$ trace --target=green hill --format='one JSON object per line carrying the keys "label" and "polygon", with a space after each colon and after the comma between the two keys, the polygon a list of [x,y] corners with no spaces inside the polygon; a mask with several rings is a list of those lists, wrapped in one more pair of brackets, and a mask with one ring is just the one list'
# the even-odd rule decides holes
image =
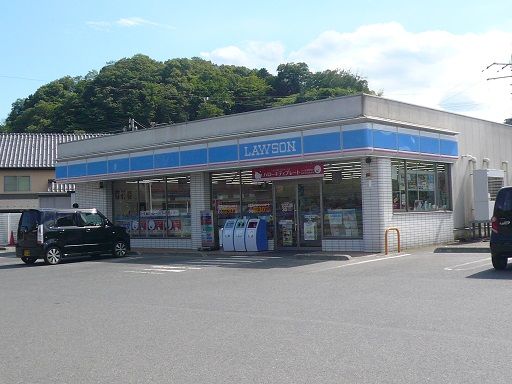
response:
{"label": "green hill", "polygon": [[130,117],[147,126],[156,123],[181,122],[266,108],[271,107],[363,92],[373,94],[364,78],[345,70],[329,70],[313,73],[305,63],[287,63],[278,66],[276,75],[272,75],[265,69],[250,69],[245,67],[226,65],[217,65],[199,58],[185,59],[173,59],[163,62],[154,60],[143,54],[106,64],[99,72],[93,71],[82,77],[64,77],[42,86],[33,94],[23,99],[16,100],[1,130],[9,132],[105,132],[118,131],[126,127]]}

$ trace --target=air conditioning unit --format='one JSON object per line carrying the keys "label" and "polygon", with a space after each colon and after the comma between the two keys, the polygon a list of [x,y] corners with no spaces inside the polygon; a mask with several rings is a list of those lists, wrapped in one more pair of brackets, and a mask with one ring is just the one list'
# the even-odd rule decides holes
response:
{"label": "air conditioning unit", "polygon": [[503,170],[489,169],[481,169],[473,171],[473,192],[474,221],[488,221],[492,216],[494,208],[494,203],[498,192],[504,185],[505,173]]}

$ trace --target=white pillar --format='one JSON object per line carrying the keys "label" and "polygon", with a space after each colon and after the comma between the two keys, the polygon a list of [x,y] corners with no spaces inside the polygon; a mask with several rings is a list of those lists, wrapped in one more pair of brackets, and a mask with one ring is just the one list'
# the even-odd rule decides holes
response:
{"label": "white pillar", "polygon": [[[391,172],[391,162],[390,158],[373,158],[362,158],[362,198],[363,220],[363,228],[364,250],[372,252],[380,252],[384,250],[384,232],[387,225],[391,220],[392,214],[392,195]],[[371,162],[367,162],[367,159],[371,159]]]}
{"label": "white pillar", "polygon": [[211,209],[211,193],[209,172],[197,172],[195,173],[191,173],[190,178],[191,209],[191,228],[192,248],[197,249],[201,247],[201,229],[200,212],[203,210],[207,210]]}

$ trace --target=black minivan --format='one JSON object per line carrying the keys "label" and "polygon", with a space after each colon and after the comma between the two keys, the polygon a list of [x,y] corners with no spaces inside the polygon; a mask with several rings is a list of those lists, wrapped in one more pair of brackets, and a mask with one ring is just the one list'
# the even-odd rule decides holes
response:
{"label": "black minivan", "polygon": [[23,211],[18,226],[16,252],[17,257],[27,264],[33,264],[38,259],[43,258],[47,264],[57,265],[63,258],[78,256],[110,253],[118,257],[125,256],[130,248],[130,238],[125,228],[113,225],[103,214],[95,209],[31,209]]}
{"label": "black minivan", "polygon": [[493,267],[497,270],[502,270],[506,269],[509,257],[512,257],[512,187],[502,187],[498,193],[495,202],[493,215],[491,219],[491,232],[490,243],[491,255]]}

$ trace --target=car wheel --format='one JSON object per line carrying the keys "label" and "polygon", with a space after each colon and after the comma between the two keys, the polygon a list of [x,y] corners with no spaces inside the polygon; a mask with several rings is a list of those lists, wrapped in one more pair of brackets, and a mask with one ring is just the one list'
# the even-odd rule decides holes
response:
{"label": "car wheel", "polygon": [[497,255],[492,255],[492,264],[495,270],[505,270],[507,266],[508,259],[506,257],[502,257]]}
{"label": "car wheel", "polygon": [[50,246],[46,251],[44,258],[46,263],[52,265],[54,265],[58,264],[61,260],[62,256],[61,251],[58,247],[54,246]]}
{"label": "car wheel", "polygon": [[22,257],[21,260],[26,264],[34,264],[36,262],[37,258],[29,257]]}
{"label": "car wheel", "polygon": [[117,241],[114,243],[113,250],[113,256],[118,257],[122,257],[126,256],[127,252],[127,246],[125,242],[123,241]]}

